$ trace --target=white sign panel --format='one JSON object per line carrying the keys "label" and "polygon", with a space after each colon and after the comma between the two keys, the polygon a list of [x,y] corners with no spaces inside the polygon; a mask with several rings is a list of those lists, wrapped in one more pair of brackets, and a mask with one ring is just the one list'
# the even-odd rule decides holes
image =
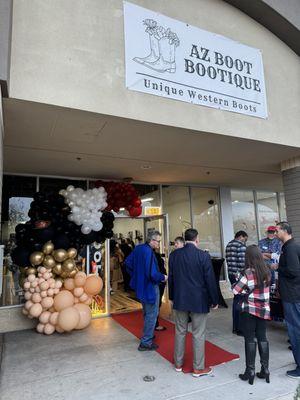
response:
{"label": "white sign panel", "polygon": [[238,43],[220,35],[208,32],[130,3],[124,2],[125,47],[126,61],[126,85],[128,89],[191,103],[244,114],[267,119],[266,93],[264,79],[262,57],[260,50]]}

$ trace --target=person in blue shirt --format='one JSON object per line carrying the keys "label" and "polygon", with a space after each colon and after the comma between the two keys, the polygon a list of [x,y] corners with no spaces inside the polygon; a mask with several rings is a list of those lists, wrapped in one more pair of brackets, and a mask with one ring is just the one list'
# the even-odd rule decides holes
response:
{"label": "person in blue shirt", "polygon": [[269,226],[266,231],[266,238],[262,239],[258,242],[258,246],[261,251],[266,265],[270,268],[271,272],[271,284],[275,283],[275,270],[278,266],[278,262],[281,252],[282,242],[277,238],[276,233],[277,229],[276,226]]}
{"label": "person in blue shirt", "polygon": [[157,231],[151,231],[148,236],[146,243],[136,246],[132,253],[125,259],[125,263],[127,270],[130,275],[130,286],[136,293],[136,297],[141,301],[143,308],[144,324],[143,333],[138,350],[143,351],[156,350],[159,346],[153,342],[154,331],[159,310],[159,283],[167,281],[167,275],[162,274],[159,270],[156,257],[153,250],[160,248],[161,234]]}

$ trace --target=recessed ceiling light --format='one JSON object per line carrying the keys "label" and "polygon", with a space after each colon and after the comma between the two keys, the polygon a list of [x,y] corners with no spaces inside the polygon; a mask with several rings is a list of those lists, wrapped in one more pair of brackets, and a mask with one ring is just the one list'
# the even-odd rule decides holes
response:
{"label": "recessed ceiling light", "polygon": [[147,164],[145,164],[141,166],[141,169],[148,170],[146,169],[151,169],[152,168],[151,165]]}

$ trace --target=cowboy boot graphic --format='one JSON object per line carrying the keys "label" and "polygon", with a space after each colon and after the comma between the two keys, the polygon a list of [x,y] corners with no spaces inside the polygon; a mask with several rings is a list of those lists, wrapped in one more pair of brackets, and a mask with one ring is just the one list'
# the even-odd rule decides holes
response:
{"label": "cowboy boot graphic", "polygon": [[160,57],[156,61],[152,62],[145,62],[144,65],[151,69],[155,70],[155,71],[163,73],[164,72],[175,73],[176,71],[175,53],[176,49],[179,45],[179,40],[176,34],[172,32],[168,28],[167,30],[163,29],[158,29],[157,34],[160,38],[159,43],[159,51]]}
{"label": "cowboy boot graphic", "polygon": [[155,37],[155,33],[157,28],[157,22],[153,20],[149,19],[147,19],[143,21],[146,26],[145,33],[146,31],[149,35],[150,49],[150,54],[147,56],[143,58],[139,57],[135,57],[133,60],[138,63],[143,64],[146,62],[150,62],[151,63],[156,61],[159,57],[159,41],[157,37]]}

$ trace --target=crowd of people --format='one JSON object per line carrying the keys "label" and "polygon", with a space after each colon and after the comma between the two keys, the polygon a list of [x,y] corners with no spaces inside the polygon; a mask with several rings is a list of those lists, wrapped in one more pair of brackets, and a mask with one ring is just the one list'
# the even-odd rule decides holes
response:
{"label": "crowd of people", "polygon": [[[232,311],[233,319],[233,333],[244,336],[246,368],[238,377],[253,384],[255,376],[270,383],[269,358],[269,345],[266,334],[267,322],[270,318],[270,287],[278,276],[279,290],[284,310],[284,315],[292,350],[296,365],[295,369],[286,372],[290,378],[300,378],[300,246],[293,239],[291,226],[286,222],[282,222],[267,228],[267,236],[256,245],[245,246],[249,235],[243,231],[236,232],[234,239],[227,244],[226,251],[226,258],[229,278],[234,296]],[[189,320],[193,339],[193,377],[211,374],[213,368],[205,367],[205,354],[204,349],[207,318],[210,309],[217,310],[219,301],[217,287],[209,253],[199,248],[199,238],[197,230],[190,228],[185,231],[184,237],[177,237],[174,242],[174,251],[170,254],[168,276],[162,259],[159,254],[161,235],[158,231],[150,232],[145,243],[138,246],[125,258],[126,271],[129,276],[129,285],[135,292],[143,307],[144,327],[138,350],[143,351],[157,350],[158,346],[154,340],[154,331],[166,328],[158,326],[158,317],[162,294],[167,281],[169,289],[169,300],[173,309],[175,326],[174,365],[176,372],[181,372],[184,360],[185,342]],[[261,370],[255,374],[255,362],[257,347],[260,356]]]}

